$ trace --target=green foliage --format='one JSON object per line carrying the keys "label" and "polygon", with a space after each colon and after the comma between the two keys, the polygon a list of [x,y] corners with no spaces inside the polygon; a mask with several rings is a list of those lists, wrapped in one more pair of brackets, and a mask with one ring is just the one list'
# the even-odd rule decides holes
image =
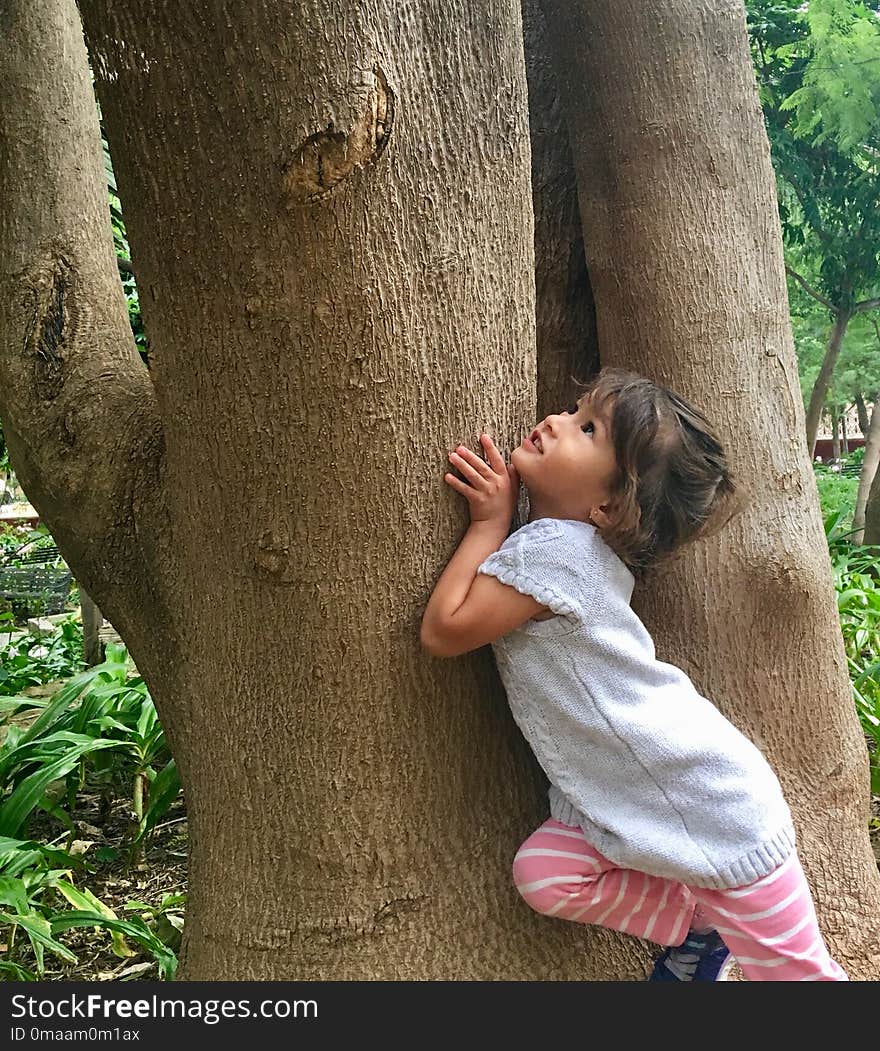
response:
{"label": "green foliage", "polygon": [[809,28],[810,60],[804,64],[801,85],[780,104],[780,109],[794,111],[796,120],[792,130],[797,137],[814,141],[815,146],[832,139],[840,153],[859,155],[877,134],[877,115],[880,109],[880,22],[867,5],[846,0],[810,0],[810,4],[802,4],[799,13]]}
{"label": "green foliage", "polygon": [[839,472],[834,472],[824,465],[814,463],[814,469],[821,506],[825,515],[839,513],[841,522],[851,525],[854,513],[859,481],[858,476],[844,475]]}
{"label": "green foliage", "polygon": [[[30,634],[24,634],[0,648],[0,697],[15,695],[27,688],[68,678],[80,670],[83,664],[82,626],[72,618],[61,622],[51,636],[39,638]],[[12,614],[0,612],[0,642],[6,632],[11,632],[14,626]]]}
{"label": "green foliage", "polygon": [[6,524],[0,524],[0,561],[4,561],[25,542],[23,531],[19,528],[14,527]]}
{"label": "green foliage", "polygon": [[824,522],[838,603],[838,609],[855,705],[864,732],[870,743],[871,791],[880,796],[880,673],[880,573],[878,569],[880,547],[851,545],[848,538],[851,531],[845,531],[843,511],[836,511],[827,515]]}
{"label": "green foliage", "polygon": [[[66,852],[34,842],[0,836],[0,922],[10,926],[7,954],[11,957],[15,950],[16,933],[20,928],[28,938],[36,961],[37,975],[42,975],[44,968],[44,953],[47,948],[55,955],[69,962],[76,962],[76,956],[52,938],[50,921],[54,913],[51,904],[51,891],[64,878],[71,878],[73,868],[82,867],[82,862]],[[2,962],[2,969],[8,974],[20,980],[33,980],[37,977],[21,964],[9,958]]]}
{"label": "green foliage", "polygon": [[[849,323],[838,360],[826,394],[826,406],[851,406],[860,394],[870,405],[880,391],[880,341],[873,325],[873,315],[862,313],[854,316]],[[830,326],[829,311],[805,293],[795,281],[790,280],[789,295],[792,329],[798,360],[800,384],[805,406],[807,405],[824,357]],[[815,281],[817,276],[811,270],[812,263],[802,256],[795,263],[795,270]],[[788,248],[787,255],[791,257],[794,253]]]}
{"label": "green foliage", "polygon": [[153,932],[142,918],[137,917],[127,920],[120,920],[95,911],[81,910],[72,911],[57,915],[51,920],[51,930],[53,935],[72,928],[79,927],[103,928],[128,937],[139,944],[150,953],[159,965],[160,976],[167,980],[174,979],[177,963],[176,954],[159,938]]}
{"label": "green foliage", "polygon": [[[46,812],[63,825],[71,842],[76,828],[72,820],[78,792],[86,785],[106,785],[131,793],[134,818],[127,837],[132,854],[147,840],[180,792],[179,780],[149,693],[141,677],[131,674],[125,647],[108,645],[105,663],[76,673],[50,700],[19,695],[0,698],[6,733],[0,748],[0,922],[10,926],[9,946],[13,946],[17,930],[26,932],[36,964],[36,971],[12,958],[0,962],[0,969],[9,977],[28,981],[43,974],[46,950],[68,963],[77,959],[55,936],[74,927],[98,927],[110,931],[116,955],[132,955],[124,939],[133,939],[157,961],[162,977],[173,977],[182,918],[179,897],[169,898],[157,909],[135,902],[131,908],[141,914],[122,920],[87,889],[73,885],[73,871],[85,863],[64,851],[24,838],[28,824],[38,812]],[[32,676],[40,679],[58,669],[50,654],[71,644],[62,624],[38,660]],[[10,652],[14,663],[21,655],[15,645],[8,647],[0,668],[5,671]],[[56,906],[63,898],[74,910],[58,911]],[[9,677],[23,674],[19,663]],[[40,659],[50,666],[40,669]]]}
{"label": "green foliage", "polygon": [[877,149],[880,144],[880,85],[872,64],[880,57],[877,17],[870,8],[853,0],[812,0],[808,5],[795,0],[750,0],[746,3],[749,31],[760,95],[779,184],[779,210],[788,253],[794,249],[811,259],[817,288],[837,307],[851,307],[856,301],[875,296],[880,282],[880,172]]}
{"label": "green foliage", "polygon": [[[124,920],[89,890],[73,885],[73,870],[84,868],[82,860],[66,852],[37,843],[3,837],[0,841],[0,923],[8,926],[6,958],[0,962],[0,971],[14,980],[32,981],[41,978],[45,971],[45,951],[68,963],[78,963],[76,955],[55,937],[71,928],[88,927],[106,930],[110,933],[114,955],[123,958],[133,956],[125,937],[141,945],[158,964],[161,978],[173,979],[177,963],[176,952],[179,947],[183,921],[182,906],[184,895],[167,896],[156,909],[142,902],[128,902],[124,909],[140,913]],[[13,958],[17,953],[16,936],[19,929],[27,935],[36,964],[35,972]],[[65,903],[72,905],[73,909],[64,908]]]}
{"label": "green foliage", "polygon": [[[880,795],[880,570],[880,548],[872,546],[856,546],[851,543],[853,510],[858,486],[858,476],[843,476],[816,463],[815,470],[838,605],[838,610],[855,706],[870,749],[872,793]],[[864,454],[862,448],[847,459],[847,463],[861,462]]]}

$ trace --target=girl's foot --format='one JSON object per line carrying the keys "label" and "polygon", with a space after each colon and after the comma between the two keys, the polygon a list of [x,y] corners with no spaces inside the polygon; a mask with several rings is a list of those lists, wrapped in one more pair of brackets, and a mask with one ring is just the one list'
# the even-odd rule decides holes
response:
{"label": "girl's foot", "polygon": [[667,948],[657,959],[648,981],[724,981],[733,962],[733,958],[717,931],[698,933],[691,930],[682,945]]}

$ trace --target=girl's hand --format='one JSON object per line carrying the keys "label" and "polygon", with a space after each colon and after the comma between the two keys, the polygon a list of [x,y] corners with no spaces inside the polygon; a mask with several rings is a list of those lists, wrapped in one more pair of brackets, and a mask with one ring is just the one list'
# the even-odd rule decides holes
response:
{"label": "girl's hand", "polygon": [[489,521],[503,523],[505,530],[509,527],[516,507],[519,490],[519,476],[513,465],[506,465],[501,455],[490,436],[482,433],[480,440],[487,453],[488,463],[463,445],[448,455],[451,463],[464,476],[465,482],[448,472],[443,480],[468,499],[471,522]]}

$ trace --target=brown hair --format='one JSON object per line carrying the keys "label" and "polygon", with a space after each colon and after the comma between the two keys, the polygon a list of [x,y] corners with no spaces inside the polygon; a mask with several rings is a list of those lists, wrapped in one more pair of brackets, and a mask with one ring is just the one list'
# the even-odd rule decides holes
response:
{"label": "brown hair", "polygon": [[[577,384],[608,421],[618,469],[607,510],[610,524],[601,528],[603,538],[638,578],[689,541],[714,535],[747,505],[744,495],[732,476],[721,445],[705,415],[675,393],[627,370],[606,367],[585,384]],[[715,524],[723,510],[727,515]]]}

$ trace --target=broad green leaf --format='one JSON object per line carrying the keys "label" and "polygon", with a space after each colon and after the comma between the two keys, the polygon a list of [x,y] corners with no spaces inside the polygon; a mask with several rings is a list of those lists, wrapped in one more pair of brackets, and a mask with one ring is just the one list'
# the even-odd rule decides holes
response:
{"label": "broad green leaf", "polygon": [[130,920],[112,920],[97,912],[73,911],[54,917],[52,921],[53,934],[74,927],[100,927],[123,934],[142,945],[157,960],[162,978],[173,980],[177,964],[177,958],[149,929],[144,922],[135,917]]}
{"label": "broad green leaf", "polygon": [[[87,889],[79,890],[69,883],[59,880],[56,885],[61,894],[78,910],[87,912],[91,910],[98,913],[107,919],[114,920],[118,919],[116,913]],[[113,951],[116,956],[124,958],[135,954],[126,945],[122,933],[115,930],[112,934]]]}
{"label": "broad green leaf", "polygon": [[38,802],[43,796],[49,784],[67,775],[77,764],[81,756],[89,752],[115,746],[115,741],[91,740],[86,744],[74,746],[68,754],[41,768],[21,781],[12,794],[0,806],[0,836],[14,837]]}

